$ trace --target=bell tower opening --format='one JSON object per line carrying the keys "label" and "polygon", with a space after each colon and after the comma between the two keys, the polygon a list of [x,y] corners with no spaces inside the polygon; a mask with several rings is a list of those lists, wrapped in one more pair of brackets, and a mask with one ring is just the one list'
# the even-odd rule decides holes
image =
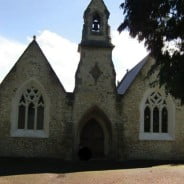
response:
{"label": "bell tower opening", "polygon": [[82,36],[82,40],[80,44],[79,45],[79,52],[82,45],[83,46],[87,47],[86,46],[92,47],[94,46],[106,48],[112,48],[114,47],[111,42],[110,31],[110,27],[108,23],[108,21],[110,14],[106,6],[103,1],[104,0],[91,0],[91,1],[84,13],[84,20]]}
{"label": "bell tower opening", "polygon": [[93,17],[92,22],[91,31],[97,33],[99,33],[101,30],[101,20],[99,15],[97,14],[96,13]]}

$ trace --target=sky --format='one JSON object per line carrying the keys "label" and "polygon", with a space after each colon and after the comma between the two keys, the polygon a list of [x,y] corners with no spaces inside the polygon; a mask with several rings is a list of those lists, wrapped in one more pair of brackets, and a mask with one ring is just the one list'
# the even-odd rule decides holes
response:
{"label": "sky", "polygon": [[[0,0],[0,82],[1,82],[32,40],[33,35],[36,35],[36,39],[44,53],[60,80],[67,92],[68,91],[72,91],[74,87],[74,78],[80,57],[77,51],[78,44],[80,43],[82,37],[83,15],[84,12],[91,0],[17,0],[19,1],[11,0]],[[143,43],[140,43],[135,39],[129,37],[128,31],[125,31],[120,34],[117,32],[117,28],[123,20],[123,11],[119,8],[123,0],[104,0],[105,3],[110,13],[109,25],[111,26],[111,34],[112,42],[115,46],[113,53],[113,61],[115,68],[117,81],[121,80],[125,73],[133,67],[145,57],[147,53]]]}

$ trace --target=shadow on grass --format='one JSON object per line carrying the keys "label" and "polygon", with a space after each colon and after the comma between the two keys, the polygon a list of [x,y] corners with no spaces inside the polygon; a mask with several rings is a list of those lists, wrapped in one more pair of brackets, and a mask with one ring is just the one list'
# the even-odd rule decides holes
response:
{"label": "shadow on grass", "polygon": [[162,165],[166,164],[173,165],[179,165],[184,163],[184,161],[181,162],[175,161],[128,161],[120,162],[103,160],[103,161],[92,160],[88,161],[78,161],[74,162],[64,161],[57,159],[40,159],[36,158],[32,159],[22,158],[0,158],[0,176],[14,175],[25,174],[48,173],[71,173],[75,172],[92,171],[112,170],[123,169],[144,168]]}

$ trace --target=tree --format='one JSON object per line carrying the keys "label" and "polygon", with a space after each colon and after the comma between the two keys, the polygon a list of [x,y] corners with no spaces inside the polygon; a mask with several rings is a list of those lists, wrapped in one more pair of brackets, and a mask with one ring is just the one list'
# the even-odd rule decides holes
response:
{"label": "tree", "polygon": [[164,85],[167,91],[176,98],[181,100],[182,103],[184,103],[184,0],[126,0],[120,5],[123,10],[124,18],[122,24],[118,27],[119,32],[124,30],[128,30],[131,37],[136,38],[140,41],[144,41],[146,47],[150,53],[150,55],[155,58],[156,62],[152,67],[149,74],[153,73],[159,67],[158,81],[161,86]]}

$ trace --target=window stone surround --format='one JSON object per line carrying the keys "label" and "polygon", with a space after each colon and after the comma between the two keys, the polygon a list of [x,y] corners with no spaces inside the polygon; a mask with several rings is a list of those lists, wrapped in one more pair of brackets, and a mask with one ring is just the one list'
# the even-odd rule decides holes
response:
{"label": "window stone surround", "polygon": [[[49,108],[50,104],[48,96],[47,96],[44,88],[37,79],[33,78],[24,83],[20,86],[12,100],[12,104],[11,119],[11,127],[10,136],[13,137],[23,137],[40,138],[48,138],[49,136]],[[44,114],[44,126],[43,130],[36,130],[22,129],[18,129],[18,113],[19,101],[23,91],[32,86],[38,89],[42,95],[44,99],[45,103]]]}
{"label": "window stone surround", "polygon": [[[162,91],[165,91],[159,88],[152,88],[150,89],[149,89],[145,92],[139,107],[140,109],[140,125],[139,136],[139,140],[150,140],[167,141],[174,141],[175,139],[175,106],[174,102],[172,98],[169,94],[167,95]],[[144,115],[145,103],[149,95],[154,92],[159,92],[162,96],[166,97],[165,99],[167,104],[168,116],[168,131],[167,133],[157,132],[144,132]]]}

